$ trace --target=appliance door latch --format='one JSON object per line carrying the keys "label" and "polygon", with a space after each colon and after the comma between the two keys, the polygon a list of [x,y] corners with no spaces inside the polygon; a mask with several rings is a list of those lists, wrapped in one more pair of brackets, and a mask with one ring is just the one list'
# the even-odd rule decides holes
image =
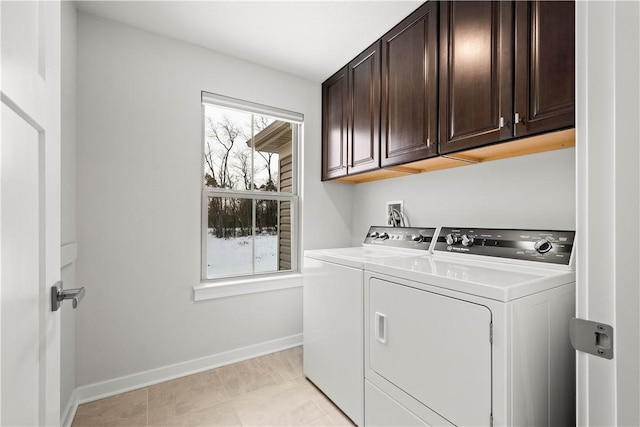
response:
{"label": "appliance door latch", "polygon": [[600,357],[608,359],[612,359],[614,354],[613,350],[614,336],[614,330],[612,326],[602,323],[576,318],[572,318],[570,324],[570,337],[572,346],[575,350],[591,354]]}

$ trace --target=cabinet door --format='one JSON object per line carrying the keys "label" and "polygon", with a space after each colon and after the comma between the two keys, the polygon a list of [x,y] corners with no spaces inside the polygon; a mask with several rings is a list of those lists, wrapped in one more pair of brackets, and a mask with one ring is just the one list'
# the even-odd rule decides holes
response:
{"label": "cabinet door", "polygon": [[521,136],[574,126],[575,82],[575,5],[573,1],[533,1],[531,2],[516,2],[516,30],[515,53],[516,68],[515,81],[515,111],[519,119],[514,130],[514,136]]}
{"label": "cabinet door", "polygon": [[382,167],[428,158],[437,155],[437,60],[438,39],[437,24],[439,2],[429,1],[404,20],[382,38],[382,131]]}
{"label": "cabinet door", "polygon": [[441,39],[440,62],[440,130],[439,151],[443,154],[501,141],[512,137],[512,96],[513,3],[497,1],[454,1],[441,3],[440,22]]}
{"label": "cabinet door", "polygon": [[350,63],[348,68],[349,74],[349,95],[350,107],[348,133],[348,174],[357,173],[379,168],[380,138],[380,87],[381,83],[380,70],[380,41],[366,50]]}
{"label": "cabinet door", "polygon": [[348,85],[347,68],[346,66],[322,84],[322,105],[323,109],[322,116],[322,181],[343,176],[347,174],[347,134],[348,104]]}

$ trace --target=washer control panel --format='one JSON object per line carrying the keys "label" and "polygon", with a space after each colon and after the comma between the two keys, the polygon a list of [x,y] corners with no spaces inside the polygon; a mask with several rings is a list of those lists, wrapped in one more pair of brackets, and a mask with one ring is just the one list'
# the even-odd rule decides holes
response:
{"label": "washer control panel", "polygon": [[436,232],[436,228],[404,227],[371,226],[365,238],[363,243],[387,247],[391,247],[411,249],[418,249],[428,251]]}
{"label": "washer control panel", "polygon": [[433,252],[462,253],[494,257],[541,262],[550,264],[569,265],[573,248],[576,231],[523,230],[515,229],[497,229],[450,227],[442,227],[437,237]]}

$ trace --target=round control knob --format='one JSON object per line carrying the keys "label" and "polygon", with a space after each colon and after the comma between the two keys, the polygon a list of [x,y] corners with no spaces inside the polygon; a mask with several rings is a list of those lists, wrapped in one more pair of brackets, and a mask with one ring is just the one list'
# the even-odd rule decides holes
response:
{"label": "round control knob", "polygon": [[452,245],[456,244],[458,241],[458,237],[452,234],[447,234],[445,238],[447,244]]}
{"label": "round control knob", "polygon": [[379,234],[377,231],[372,232],[369,236],[370,237],[374,239],[378,238]]}
{"label": "round control knob", "polygon": [[424,236],[420,235],[413,235],[412,238],[413,241],[419,243],[424,241]]}
{"label": "round control knob", "polygon": [[379,238],[385,240],[389,238],[390,237],[388,233],[386,232],[384,232],[379,235]]}
{"label": "round control knob", "polygon": [[548,252],[552,249],[552,245],[550,241],[546,239],[540,239],[542,240],[538,240],[534,245],[534,248],[538,253],[543,254]]}
{"label": "round control knob", "polygon": [[463,246],[468,247],[472,246],[474,243],[474,238],[473,236],[469,236],[465,234],[466,235],[462,235],[461,240],[461,242]]}

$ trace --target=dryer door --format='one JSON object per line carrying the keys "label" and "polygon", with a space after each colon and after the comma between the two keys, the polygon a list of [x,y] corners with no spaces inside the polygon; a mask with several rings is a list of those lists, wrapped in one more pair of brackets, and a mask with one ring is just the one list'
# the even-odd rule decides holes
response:
{"label": "dryer door", "polygon": [[491,364],[492,350],[490,338],[491,313],[488,307],[373,278],[370,281],[368,314],[370,327],[368,332],[369,364],[372,370],[444,418],[457,425],[489,426],[491,422],[492,404]]}

